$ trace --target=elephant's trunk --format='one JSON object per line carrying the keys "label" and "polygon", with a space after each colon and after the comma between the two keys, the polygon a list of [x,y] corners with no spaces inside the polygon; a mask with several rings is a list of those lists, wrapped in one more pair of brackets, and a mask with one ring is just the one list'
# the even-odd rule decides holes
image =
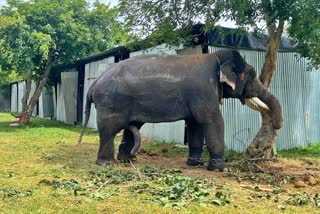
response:
{"label": "elephant's trunk", "polygon": [[265,89],[263,89],[258,97],[258,98],[268,106],[270,110],[270,112],[272,119],[273,128],[275,129],[279,129],[281,128],[283,124],[282,111],[281,106],[277,98],[268,91]]}
{"label": "elephant's trunk", "polygon": [[129,129],[132,133],[134,137],[134,145],[131,151],[131,155],[133,156],[136,155],[140,148],[141,142],[141,136],[139,130],[136,126],[129,126]]}

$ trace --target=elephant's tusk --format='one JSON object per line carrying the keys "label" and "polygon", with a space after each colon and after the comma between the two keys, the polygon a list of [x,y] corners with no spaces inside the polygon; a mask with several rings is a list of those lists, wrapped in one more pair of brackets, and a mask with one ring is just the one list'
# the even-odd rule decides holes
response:
{"label": "elephant's tusk", "polygon": [[245,99],[245,104],[250,108],[253,110],[258,111],[260,111],[260,109],[252,103],[250,99]]}
{"label": "elephant's tusk", "polygon": [[252,97],[254,98],[251,98],[258,106],[267,110],[270,110],[268,106],[257,97]]}

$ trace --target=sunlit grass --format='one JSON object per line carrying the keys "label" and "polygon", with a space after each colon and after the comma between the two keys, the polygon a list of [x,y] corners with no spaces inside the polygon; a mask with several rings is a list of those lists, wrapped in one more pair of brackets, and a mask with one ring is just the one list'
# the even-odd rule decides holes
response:
{"label": "sunlit grass", "polygon": [[301,158],[305,157],[314,158],[319,158],[320,156],[320,144],[319,142],[317,143],[311,144],[310,143],[308,147],[297,147],[289,150],[285,150],[279,151],[279,155],[282,157],[293,158]]}
{"label": "sunlit grass", "polygon": [[[32,118],[31,124],[26,126],[12,127],[8,125],[16,119],[7,113],[0,113],[0,213],[276,213],[280,211],[272,200],[264,199],[250,199],[251,190],[245,190],[240,188],[238,183],[233,179],[228,179],[222,174],[214,174],[210,179],[215,185],[210,192],[211,196],[222,189],[230,194],[231,204],[223,207],[192,202],[185,208],[180,209],[166,208],[153,201],[147,201],[147,195],[129,192],[129,186],[141,184],[141,181],[135,181],[110,185],[100,190],[103,192],[117,191],[115,195],[101,201],[78,195],[57,191],[51,187],[39,183],[43,180],[68,180],[73,179],[85,186],[88,182],[86,178],[90,172],[98,173],[109,169],[105,167],[99,167],[95,165],[96,156],[98,148],[99,137],[95,130],[87,130],[82,143],[77,145],[80,128],[55,121]],[[174,164],[177,158],[186,158],[187,148],[182,148],[175,145],[156,142],[142,143],[144,151],[156,153],[168,161],[172,161],[175,166],[184,169],[185,165]],[[119,164],[112,167],[125,172],[137,173],[135,169],[129,164]],[[139,154],[137,168],[146,165],[152,167],[152,163],[143,158],[147,154]],[[284,212],[290,213],[301,212],[301,208],[290,206]],[[315,213],[313,206],[303,207],[303,212]],[[4,189],[15,193],[10,196],[4,196]],[[193,169],[197,173],[207,173],[206,169]],[[120,137],[117,137],[116,142],[119,143]],[[29,191],[32,195],[26,195]]]}

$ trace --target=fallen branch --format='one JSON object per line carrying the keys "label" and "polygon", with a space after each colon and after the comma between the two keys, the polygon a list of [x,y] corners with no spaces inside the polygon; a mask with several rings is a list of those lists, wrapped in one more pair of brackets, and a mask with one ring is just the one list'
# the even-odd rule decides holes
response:
{"label": "fallen branch", "polygon": [[105,181],[96,191],[97,192],[98,192],[106,185],[114,181],[114,179],[109,179]]}
{"label": "fallen branch", "polygon": [[131,160],[130,159],[130,163],[133,168],[134,168],[138,175],[141,180],[143,179],[141,174],[139,170],[135,167]]}
{"label": "fallen branch", "polygon": [[278,162],[280,161],[276,158],[248,158],[250,159],[246,159],[250,162],[262,162],[267,161],[274,162]]}
{"label": "fallen branch", "polygon": [[274,191],[272,189],[262,188],[261,188],[258,186],[243,185],[240,185],[240,187],[247,189],[255,190],[256,191],[270,192]]}

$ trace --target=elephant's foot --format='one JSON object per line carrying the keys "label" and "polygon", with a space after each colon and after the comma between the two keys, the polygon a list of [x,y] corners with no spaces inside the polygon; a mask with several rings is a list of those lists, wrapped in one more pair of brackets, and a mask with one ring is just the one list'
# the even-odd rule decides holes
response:
{"label": "elephant's foot", "polygon": [[186,163],[188,166],[202,166],[204,165],[203,161],[201,157],[199,158],[195,158],[189,157]]}
{"label": "elephant's foot", "polygon": [[132,161],[136,161],[137,159],[136,155],[132,155],[128,153],[119,152],[117,156],[117,160],[120,160],[118,161],[126,163]]}
{"label": "elephant's foot", "polygon": [[209,163],[207,167],[208,170],[211,171],[218,170],[222,172],[224,169],[225,165],[225,161],[222,159],[211,159],[210,158]]}
{"label": "elephant's foot", "polygon": [[98,158],[96,161],[96,164],[99,166],[111,165],[117,161],[115,160],[110,160],[102,159]]}

